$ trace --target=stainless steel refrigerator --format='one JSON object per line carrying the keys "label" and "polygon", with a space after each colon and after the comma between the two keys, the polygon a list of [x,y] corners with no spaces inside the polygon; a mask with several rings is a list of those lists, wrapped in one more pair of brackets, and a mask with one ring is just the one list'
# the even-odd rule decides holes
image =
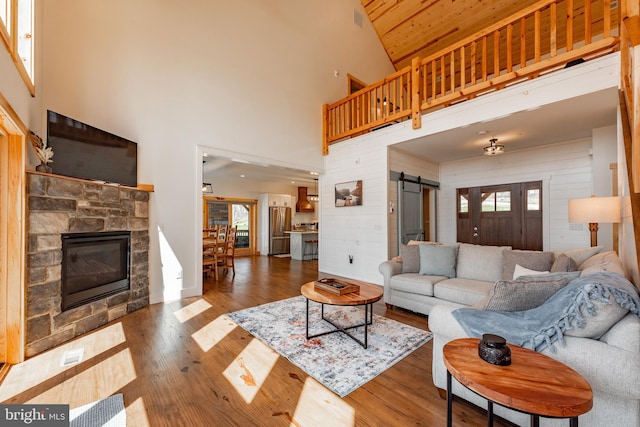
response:
{"label": "stainless steel refrigerator", "polygon": [[290,234],[284,232],[286,231],[291,231],[291,207],[269,207],[269,255],[288,254],[290,251]]}

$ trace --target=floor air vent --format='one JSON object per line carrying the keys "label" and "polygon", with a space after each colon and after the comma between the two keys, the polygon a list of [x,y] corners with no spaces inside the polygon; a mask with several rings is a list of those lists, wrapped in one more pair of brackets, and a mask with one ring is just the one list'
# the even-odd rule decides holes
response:
{"label": "floor air vent", "polygon": [[72,350],[64,352],[61,362],[61,366],[69,366],[81,362],[83,358],[84,348]]}

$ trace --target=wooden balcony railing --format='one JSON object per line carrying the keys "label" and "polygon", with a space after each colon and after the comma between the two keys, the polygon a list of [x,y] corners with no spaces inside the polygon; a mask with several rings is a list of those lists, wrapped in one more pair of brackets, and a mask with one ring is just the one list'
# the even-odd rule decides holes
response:
{"label": "wooden balcony railing", "polygon": [[563,67],[573,61],[590,59],[619,50],[619,6],[611,10],[611,0],[543,0],[441,51],[422,59],[414,57],[412,65],[335,103],[324,106],[323,151],[326,155],[331,144],[393,123],[411,118],[415,129],[420,128],[423,113],[450,105]]}

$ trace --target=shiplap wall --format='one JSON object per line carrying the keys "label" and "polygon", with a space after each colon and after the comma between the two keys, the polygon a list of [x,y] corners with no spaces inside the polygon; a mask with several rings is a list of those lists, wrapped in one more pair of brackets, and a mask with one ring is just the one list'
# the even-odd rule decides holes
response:
{"label": "shiplap wall", "polygon": [[[545,250],[558,250],[590,246],[590,235],[586,224],[579,225],[582,230],[570,230],[568,219],[568,199],[588,197],[593,193],[593,180],[594,172],[603,169],[609,170],[609,162],[594,157],[591,138],[547,146],[543,148],[522,150],[497,156],[441,164],[440,173],[441,186],[440,197],[440,240],[444,242],[456,242],[456,188],[533,181],[543,181],[543,246]],[[599,243],[611,251],[611,227],[605,230],[604,224],[599,233]],[[609,145],[609,151],[615,154],[616,142],[614,137]],[[605,197],[611,195],[611,178],[608,174],[609,194],[598,194]]]}
{"label": "shiplap wall", "polygon": [[[386,143],[383,130],[380,134],[374,134],[365,140],[353,140],[333,146],[330,154],[325,160],[325,171],[319,180],[320,202],[319,250],[321,254],[319,262],[319,270],[331,274],[379,283],[381,278],[377,270],[379,263],[387,259],[387,196],[388,164]],[[362,180],[362,206],[335,207],[335,184],[352,181]],[[353,263],[348,262],[350,254],[353,258]]]}

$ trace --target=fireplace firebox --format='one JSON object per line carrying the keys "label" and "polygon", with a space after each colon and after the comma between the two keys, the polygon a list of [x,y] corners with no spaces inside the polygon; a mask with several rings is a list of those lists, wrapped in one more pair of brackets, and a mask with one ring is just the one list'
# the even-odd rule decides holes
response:
{"label": "fireplace firebox", "polygon": [[62,234],[62,312],[106,297],[130,289],[130,253],[131,235],[130,231],[117,231],[115,232],[81,233],[70,233]]}

